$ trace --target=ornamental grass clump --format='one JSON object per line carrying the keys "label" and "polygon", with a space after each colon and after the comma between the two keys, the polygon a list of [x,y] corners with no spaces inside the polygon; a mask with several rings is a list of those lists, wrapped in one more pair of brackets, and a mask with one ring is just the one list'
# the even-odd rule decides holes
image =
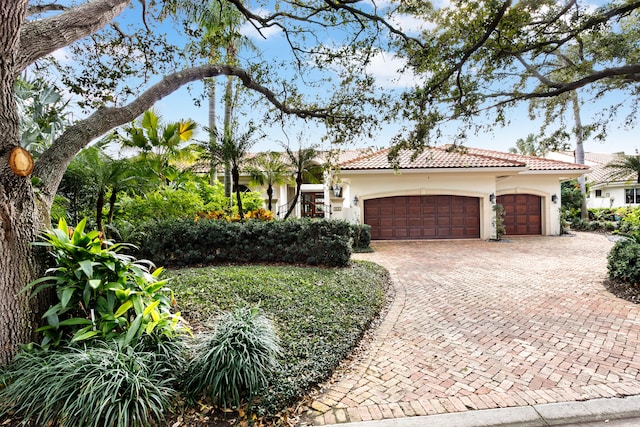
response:
{"label": "ornamental grass clump", "polygon": [[238,408],[244,403],[252,403],[260,390],[267,385],[269,375],[278,365],[277,359],[281,351],[273,322],[265,316],[259,308],[240,307],[219,317],[214,331],[211,335],[205,336],[195,348],[195,353],[189,368],[185,388],[193,399],[201,394],[208,396],[214,404],[227,408]]}
{"label": "ornamental grass clump", "polygon": [[164,420],[164,415],[172,406],[176,392],[172,386],[176,376],[165,359],[150,351],[141,351],[135,348],[103,343],[89,348],[64,348],[57,350],[33,350],[20,352],[9,366],[3,370],[0,381],[5,386],[0,389],[0,417],[9,416],[30,421],[36,425],[55,425],[61,427],[145,426],[158,425]]}

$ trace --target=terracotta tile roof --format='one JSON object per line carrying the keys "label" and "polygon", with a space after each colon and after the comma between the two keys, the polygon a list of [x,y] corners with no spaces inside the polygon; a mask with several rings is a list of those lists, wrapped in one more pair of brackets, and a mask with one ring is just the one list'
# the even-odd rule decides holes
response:
{"label": "terracotta tile roof", "polygon": [[529,170],[536,171],[570,170],[589,170],[588,166],[570,162],[566,162],[531,156],[523,155],[512,153],[501,152],[483,149],[473,148],[469,147],[468,150],[469,153],[473,153],[496,157],[502,159],[506,159],[524,162],[529,168]]}
{"label": "terracotta tile roof", "polygon": [[[413,152],[408,150],[401,151],[398,161],[399,169],[443,169],[492,168],[527,168],[531,170],[587,170],[587,166],[515,154],[465,147],[461,150],[450,151],[442,147],[429,147],[412,159]],[[388,159],[389,149],[384,149],[374,153],[362,156],[340,164],[340,170],[372,170],[391,169],[392,167]]]}
{"label": "terracotta tile roof", "polygon": [[[525,163],[476,154],[463,153],[458,151],[448,151],[442,148],[438,148],[432,147],[425,150],[412,159],[413,152],[408,150],[402,151],[398,158],[398,165],[400,169],[417,169],[464,168],[525,167]],[[393,167],[389,161],[388,156],[390,149],[387,148],[368,155],[362,156],[341,164],[340,170],[369,170],[392,169]]]}
{"label": "terracotta tile roof", "polygon": [[[614,182],[626,182],[631,181],[636,182],[638,176],[632,172],[622,175],[621,175],[614,169],[606,167],[607,165],[625,154],[624,152],[610,153],[602,153],[584,152],[585,163],[589,165],[591,170],[587,176],[589,181],[595,184],[602,184]],[[568,151],[551,153],[549,154],[555,157],[560,157],[573,158],[575,153]]]}

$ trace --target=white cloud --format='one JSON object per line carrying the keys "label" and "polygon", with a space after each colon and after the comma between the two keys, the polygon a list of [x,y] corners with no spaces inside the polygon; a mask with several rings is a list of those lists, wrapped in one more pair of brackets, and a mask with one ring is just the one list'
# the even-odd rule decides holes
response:
{"label": "white cloud", "polygon": [[422,19],[410,15],[402,14],[400,15],[395,15],[390,18],[391,23],[402,31],[408,33],[419,33],[425,29],[429,28],[434,26],[432,24]]}
{"label": "white cloud", "polygon": [[54,51],[51,55],[52,57],[61,64],[67,64],[71,62],[71,58],[69,54],[67,49],[64,47]]}
{"label": "white cloud", "polygon": [[366,70],[375,77],[377,83],[383,87],[388,89],[412,87],[423,83],[424,79],[415,75],[412,71],[408,69],[402,72],[400,71],[406,64],[404,60],[392,54],[385,52],[381,52],[372,58],[371,63]]}
{"label": "white cloud", "polygon": [[449,0],[433,0],[432,3],[436,9],[447,8],[451,6],[451,1]]}
{"label": "white cloud", "polygon": [[[252,39],[262,39],[260,40],[269,39],[275,37],[282,33],[281,29],[276,26],[261,28],[259,32],[251,23],[247,22],[240,29],[241,34]],[[261,17],[269,16],[271,12],[265,9],[258,9],[253,11],[251,12]]]}

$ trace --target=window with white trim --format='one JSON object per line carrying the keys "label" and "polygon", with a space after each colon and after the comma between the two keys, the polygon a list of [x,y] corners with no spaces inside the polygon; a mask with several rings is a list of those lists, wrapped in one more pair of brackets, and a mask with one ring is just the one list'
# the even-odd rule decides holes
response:
{"label": "window with white trim", "polygon": [[625,189],[625,203],[628,204],[640,204],[640,188],[629,188]]}

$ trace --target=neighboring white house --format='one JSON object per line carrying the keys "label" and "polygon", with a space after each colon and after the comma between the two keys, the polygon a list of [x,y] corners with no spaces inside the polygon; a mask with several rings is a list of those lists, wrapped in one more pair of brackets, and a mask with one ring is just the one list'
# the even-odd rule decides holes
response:
{"label": "neighboring white house", "polygon": [[[429,148],[412,160],[411,152],[402,152],[396,170],[388,161],[388,149],[377,151],[351,151],[340,155],[340,162],[335,172],[325,174],[323,184],[303,184],[301,197],[294,209],[294,216],[340,219],[370,224],[373,239],[489,239],[495,237],[495,230],[493,205],[500,202],[505,208],[505,224],[508,235],[560,235],[560,182],[578,177],[590,169],[586,166],[573,163],[466,147],[464,152],[439,148]],[[295,185],[289,184],[275,188],[274,195],[277,216],[282,218],[295,193]],[[325,161],[322,155],[317,160],[319,164]]]}
{"label": "neighboring white house", "polygon": [[[592,170],[586,174],[586,179],[588,191],[587,208],[611,208],[627,206],[635,206],[640,205],[640,185],[637,181],[638,179],[637,174],[631,173],[622,177],[617,176],[613,178],[615,171],[605,166],[617,158],[624,155],[624,153],[595,153],[585,152],[585,164]],[[573,161],[574,157],[573,152],[552,152],[547,155],[548,158],[563,161]]]}

